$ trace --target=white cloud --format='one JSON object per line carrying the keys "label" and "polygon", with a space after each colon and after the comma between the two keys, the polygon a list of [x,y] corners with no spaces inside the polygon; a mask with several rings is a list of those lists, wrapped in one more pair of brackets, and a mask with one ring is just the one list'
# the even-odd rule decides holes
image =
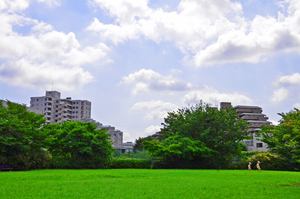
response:
{"label": "white cloud", "polygon": [[22,11],[26,9],[29,5],[29,0],[1,0],[0,3],[0,10],[3,10],[9,13],[12,13]]}
{"label": "white cloud", "polygon": [[92,1],[102,9],[108,10],[111,16],[115,18],[115,24],[104,24],[95,19],[93,23],[88,27],[88,30],[99,33],[102,38],[110,39],[116,44],[129,40],[136,39],[143,37],[157,42],[164,41],[169,41],[174,42],[179,49],[184,53],[192,57],[193,64],[199,67],[218,63],[239,62],[257,63],[264,60],[278,52],[300,52],[300,1],[296,0],[288,0],[277,5],[284,7],[288,4],[288,15],[286,16],[279,11],[277,18],[270,16],[265,17],[257,15],[251,22],[243,17],[241,4],[237,2],[233,2],[229,0],[182,0],[178,6],[177,11],[167,12],[161,8],[155,9],[149,8],[147,0],[139,0],[135,1],[123,0],[115,0],[111,1],[99,0]]}
{"label": "white cloud", "polygon": [[176,78],[170,75],[168,76],[164,76],[150,69],[149,70],[143,69],[141,69],[141,70],[131,74],[122,78],[121,84],[135,84],[134,88],[132,89],[132,93],[134,94],[143,93],[147,93],[153,91],[183,91],[190,90],[194,87],[191,84],[186,82],[179,78]]}
{"label": "white cloud", "polygon": [[[66,90],[72,90],[79,88],[93,80],[92,75],[83,69],[82,65],[90,63],[99,64],[105,63],[111,61],[107,55],[110,49],[104,44],[100,43],[93,46],[82,47],[73,32],[66,33],[57,31],[49,24],[25,17],[21,14],[15,14],[10,10],[21,11],[28,7],[28,1],[17,1],[6,1],[0,3],[5,11],[0,13],[0,58],[4,61],[0,68],[0,81],[6,82],[7,84],[25,87],[32,87],[42,89],[49,88],[53,81],[57,85],[55,89]],[[31,33],[25,36],[14,31],[13,26],[27,26],[31,27]],[[59,1],[46,1],[49,3],[58,4]]]}
{"label": "white cloud", "polygon": [[295,73],[291,75],[282,76],[278,77],[275,83],[275,85],[300,85],[300,75],[299,73]]}
{"label": "white cloud", "polygon": [[215,103],[224,102],[231,102],[234,104],[250,104],[252,103],[252,99],[244,95],[235,92],[233,93],[220,93],[214,89],[206,86],[202,89],[192,91],[186,94],[183,98],[183,102],[187,104],[188,103],[199,103],[200,100],[203,100],[203,102],[215,105]]}
{"label": "white cloud", "polygon": [[300,103],[295,103],[293,106],[298,109],[300,109]]}
{"label": "white cloud", "polygon": [[49,6],[60,6],[61,4],[60,0],[37,0],[38,2],[42,2],[47,4]]}
{"label": "white cloud", "polygon": [[139,102],[133,105],[132,110],[142,110],[147,111],[145,118],[149,120],[163,120],[166,116],[167,118],[167,112],[171,112],[174,111],[179,108],[177,105],[167,102],[161,101],[163,100],[156,101],[152,100],[152,101]]}
{"label": "white cloud", "polygon": [[24,59],[21,59],[15,62],[7,62],[0,66],[0,74],[1,80],[7,83],[15,86],[24,87],[39,88],[47,90],[51,90],[52,84],[53,83],[56,90],[65,91],[78,89],[79,88],[93,80],[92,76],[89,72],[85,72],[82,68],[78,67],[73,67],[67,68],[62,66],[56,65],[52,65],[46,62],[41,64],[37,64],[31,63]]}
{"label": "white cloud", "polygon": [[155,134],[157,132],[159,132],[161,127],[157,125],[152,125],[148,127],[147,127],[144,132],[144,136],[142,137],[147,137],[147,136]]}
{"label": "white cloud", "polygon": [[280,88],[274,91],[271,99],[271,102],[277,104],[275,103],[279,103],[289,98],[290,96],[290,91],[283,87],[281,88]]}

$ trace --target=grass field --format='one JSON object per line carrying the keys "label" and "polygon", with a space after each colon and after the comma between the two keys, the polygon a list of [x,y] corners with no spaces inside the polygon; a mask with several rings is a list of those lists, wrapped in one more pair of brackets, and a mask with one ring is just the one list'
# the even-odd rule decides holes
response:
{"label": "grass field", "polygon": [[22,172],[0,172],[0,198],[6,199],[37,198],[53,198],[57,199],[64,198],[101,198],[105,199],[114,198],[147,198],[151,199],[162,198],[229,198],[254,198],[258,199],[267,198],[273,199],[277,198],[284,199],[300,199],[300,172],[263,171],[260,173],[255,170],[250,172],[246,170],[160,170],[151,170],[117,169],[115,170],[42,170]]}

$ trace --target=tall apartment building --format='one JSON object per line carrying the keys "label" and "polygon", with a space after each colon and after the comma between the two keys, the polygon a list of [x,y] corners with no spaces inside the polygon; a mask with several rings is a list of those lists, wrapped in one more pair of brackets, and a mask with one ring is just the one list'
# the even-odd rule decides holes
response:
{"label": "tall apartment building", "polygon": [[[263,112],[261,107],[255,106],[238,105],[233,107],[237,112],[239,116],[238,120],[239,119],[241,118],[246,121],[250,124],[249,130],[249,134],[252,138],[253,139],[242,141],[242,142],[246,144],[248,148],[248,151],[267,151],[267,144],[259,140],[257,140],[261,138],[255,136],[255,133],[260,131],[262,126],[268,125],[268,126],[272,123],[268,121],[267,122],[268,118],[265,114],[261,113]],[[232,107],[232,106],[230,102],[221,102],[220,106],[221,108],[228,107],[228,106]]]}
{"label": "tall apartment building", "polygon": [[46,91],[46,95],[45,96],[37,97],[31,97],[30,105],[30,109],[31,108],[37,109],[42,111],[42,114],[44,114],[47,121],[47,123],[61,123],[64,121],[74,121],[81,120],[87,118],[91,118],[91,102],[86,100],[72,100],[70,96],[65,99],[61,99],[61,93],[57,91]]}

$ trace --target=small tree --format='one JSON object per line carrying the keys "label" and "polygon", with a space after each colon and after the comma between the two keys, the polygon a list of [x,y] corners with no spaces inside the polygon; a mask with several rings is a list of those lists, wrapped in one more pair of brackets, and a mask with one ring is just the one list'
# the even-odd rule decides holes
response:
{"label": "small tree", "polygon": [[296,108],[287,113],[277,113],[282,117],[279,122],[279,126],[263,126],[261,131],[255,135],[259,137],[262,136],[262,141],[268,144],[268,147],[270,151],[281,155],[286,158],[286,160],[290,162],[295,168],[295,164],[300,164],[300,110]]}
{"label": "small tree", "polygon": [[97,130],[97,126],[91,123],[86,123],[78,121],[74,122],[72,121],[68,121],[61,124],[50,124],[46,126],[43,131],[50,136],[46,140],[48,144],[48,149],[51,153],[57,160],[62,160],[58,163],[65,162],[66,165],[61,165],[58,167],[77,168],[101,168],[105,167],[110,159],[111,159],[113,150],[111,141],[109,141],[109,135],[105,129]]}
{"label": "small tree", "polygon": [[154,140],[154,138],[150,136],[146,136],[148,137],[141,137],[143,138],[139,137],[139,138],[135,140],[135,146],[134,144],[133,149],[136,153],[137,150],[142,150],[144,149],[144,145],[143,142],[145,141],[149,141]]}

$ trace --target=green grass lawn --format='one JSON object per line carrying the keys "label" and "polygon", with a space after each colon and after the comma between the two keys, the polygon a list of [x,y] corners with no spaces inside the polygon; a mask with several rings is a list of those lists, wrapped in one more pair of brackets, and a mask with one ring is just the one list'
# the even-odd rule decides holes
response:
{"label": "green grass lawn", "polygon": [[260,173],[256,170],[250,171],[244,170],[165,170],[122,169],[110,170],[41,170],[22,172],[0,172],[0,198],[6,199],[37,198],[52,198],[56,199],[63,198],[101,198],[105,199],[114,198],[147,198],[151,199],[162,198],[168,198],[172,199],[179,198],[240,198],[244,199],[249,198],[263,199],[261,198],[300,199],[300,172],[261,171]]}

